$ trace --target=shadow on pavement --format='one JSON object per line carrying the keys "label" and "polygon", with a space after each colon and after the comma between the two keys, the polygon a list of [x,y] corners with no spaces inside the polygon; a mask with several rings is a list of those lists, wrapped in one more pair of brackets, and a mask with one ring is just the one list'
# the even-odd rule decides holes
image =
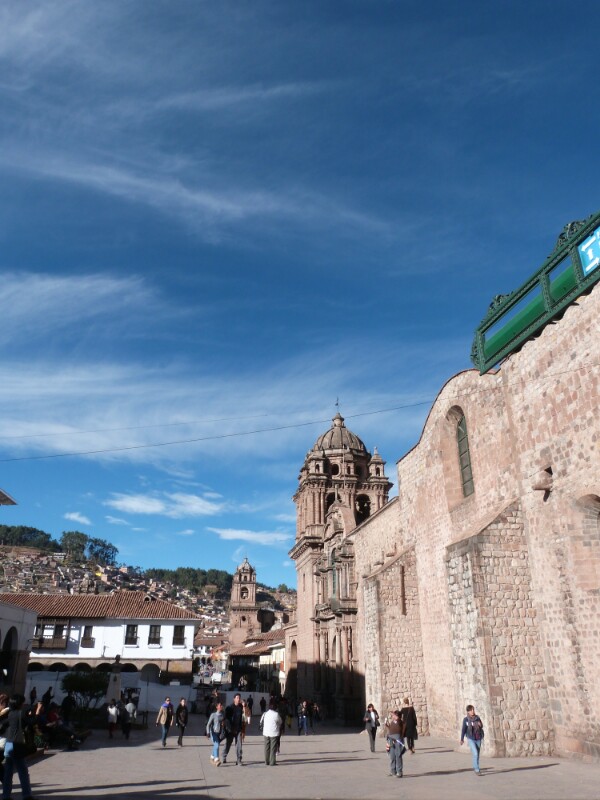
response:
{"label": "shadow on pavement", "polygon": [[482,772],[487,775],[496,774],[525,771],[545,769],[551,767],[559,766],[559,762],[553,762],[548,764],[544,764],[527,766],[519,766],[502,769],[502,768],[497,769],[492,767],[490,768],[482,768]]}
{"label": "shadow on pavement", "polygon": [[[197,798],[199,791],[204,792],[210,789],[222,788],[218,785],[207,786],[201,779],[191,779],[177,782],[181,784],[193,784],[197,786],[190,795],[190,786],[181,785],[173,787],[173,780],[163,781],[158,780],[135,783],[104,784],[100,786],[87,785],[83,786],[74,786],[67,789],[50,785],[38,786],[34,784],[34,789],[42,792],[44,796],[54,799],[79,797],[81,792],[86,791],[85,798],[131,797],[136,798],[148,798],[166,796],[176,796],[186,800],[193,797]],[[97,793],[88,791],[97,789]],[[184,791],[189,794],[183,795]]]}

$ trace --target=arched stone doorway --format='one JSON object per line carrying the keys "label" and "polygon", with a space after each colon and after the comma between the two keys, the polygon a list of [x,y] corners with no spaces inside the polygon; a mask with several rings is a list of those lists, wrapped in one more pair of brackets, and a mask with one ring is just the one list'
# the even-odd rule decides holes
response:
{"label": "arched stone doorway", "polygon": [[147,664],[141,669],[140,676],[142,681],[146,682],[150,682],[157,683],[160,677],[160,668],[155,664]]}
{"label": "arched stone doorway", "polygon": [[0,686],[11,687],[13,683],[18,649],[18,636],[16,628],[12,626],[5,635],[0,654]]}

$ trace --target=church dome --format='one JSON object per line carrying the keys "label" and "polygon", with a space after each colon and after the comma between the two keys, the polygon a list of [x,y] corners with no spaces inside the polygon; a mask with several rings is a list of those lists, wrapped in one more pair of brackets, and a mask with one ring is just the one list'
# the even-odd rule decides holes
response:
{"label": "church dome", "polygon": [[332,427],[318,438],[312,449],[313,451],[348,450],[367,454],[365,445],[360,438],[353,433],[345,426],[343,418],[338,411],[332,421]]}

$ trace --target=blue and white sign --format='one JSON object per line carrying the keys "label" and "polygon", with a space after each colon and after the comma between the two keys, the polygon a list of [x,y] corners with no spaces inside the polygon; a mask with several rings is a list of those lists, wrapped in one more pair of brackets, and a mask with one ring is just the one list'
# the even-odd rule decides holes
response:
{"label": "blue and white sign", "polygon": [[588,274],[600,265],[600,226],[577,248],[581,259],[584,275]]}

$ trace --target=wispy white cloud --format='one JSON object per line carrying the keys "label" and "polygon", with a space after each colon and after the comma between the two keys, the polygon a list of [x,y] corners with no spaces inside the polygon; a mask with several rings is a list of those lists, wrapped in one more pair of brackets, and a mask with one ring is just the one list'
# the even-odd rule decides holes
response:
{"label": "wispy white cloud", "polygon": [[188,92],[165,96],[159,99],[153,104],[155,109],[177,109],[198,111],[202,112],[222,110],[232,108],[239,111],[240,106],[251,104],[254,110],[258,105],[281,99],[303,97],[324,92],[332,88],[331,82],[298,82],[269,85],[256,85],[213,87]]}
{"label": "wispy white cloud", "polygon": [[162,516],[175,519],[208,516],[212,516],[223,510],[223,504],[218,504],[197,495],[178,493],[162,493],[162,495],[134,494],[116,494],[103,503],[124,513]]}
{"label": "wispy white cloud", "polygon": [[105,519],[109,524],[123,526],[129,526],[132,524],[125,520],[109,515],[105,515]]}
{"label": "wispy white cloud", "polygon": [[255,544],[264,545],[277,545],[288,541],[293,538],[291,534],[279,532],[253,531],[228,528],[214,528],[210,527],[206,529],[217,534],[222,540],[239,540]]}
{"label": "wispy white cloud", "polygon": [[293,514],[288,514],[282,513],[280,514],[274,515],[273,519],[280,522],[287,523],[296,523],[296,516]]}
{"label": "wispy white cloud", "polygon": [[83,186],[94,191],[121,198],[127,202],[149,206],[169,217],[176,217],[210,242],[224,238],[227,227],[260,220],[273,224],[285,222],[315,229],[343,228],[346,235],[354,236],[359,231],[394,237],[399,226],[357,207],[353,207],[343,200],[310,188],[267,190],[260,185],[244,186],[235,181],[227,183],[207,173],[193,177],[188,169],[182,169],[181,174],[173,173],[171,163],[161,169],[162,157],[158,154],[149,154],[142,169],[116,162],[109,157],[104,161],[84,154],[62,153],[55,151],[21,151],[20,147],[5,145],[0,156],[0,169],[24,172],[46,179],[54,179]]}
{"label": "wispy white cloud", "polygon": [[176,535],[183,536],[190,536],[194,534],[196,532],[192,529],[183,529],[185,530],[178,531],[177,530]]}
{"label": "wispy white cloud", "polygon": [[76,522],[76,523],[88,526],[92,525],[91,520],[86,516],[78,512],[68,512],[63,515],[65,519]]}
{"label": "wispy white cloud", "polygon": [[[0,304],[2,308],[3,324],[0,329],[0,344],[13,341],[19,345],[26,341],[30,345],[38,339],[46,339],[49,335],[55,340],[68,329],[76,325],[79,330],[78,339],[96,322],[102,320],[104,326],[94,331],[96,336],[115,335],[126,319],[129,326],[137,318],[149,316],[156,312],[159,306],[158,299],[146,281],[137,277],[115,277],[97,274],[73,276],[52,275],[24,272],[5,272],[0,283]],[[161,310],[163,315],[169,313],[163,302]]]}
{"label": "wispy white cloud", "polygon": [[[0,382],[0,438],[6,457],[92,452],[89,457],[188,468],[202,455],[209,453],[224,463],[231,458],[233,442],[237,459],[251,454],[261,474],[273,484],[280,482],[283,474],[293,474],[304,451],[327,426],[333,414],[333,399],[339,395],[349,428],[359,431],[369,450],[377,444],[385,459],[401,455],[400,443],[414,444],[429,406],[423,405],[390,414],[378,414],[351,419],[352,411],[372,411],[434,397],[452,362],[457,363],[469,345],[463,341],[426,342],[412,346],[410,352],[381,344],[378,348],[345,338],[343,347],[309,351],[247,374],[200,371],[185,362],[146,367],[133,363],[88,362],[77,364],[51,360],[0,361],[0,370],[7,378]],[[183,486],[169,496],[148,491],[138,494],[123,496],[111,508],[128,513],[153,513],[162,515],[219,513],[225,505],[221,495],[207,485],[205,491],[189,491]],[[240,512],[282,514],[288,497],[270,494],[268,498],[261,495],[241,496],[237,506]],[[364,382],[356,371],[356,364],[368,358],[373,375],[382,375],[381,383]],[[243,396],[245,417],[255,412],[266,416],[259,421],[236,419]],[[209,438],[270,428],[281,428],[270,432],[224,438]],[[204,416],[219,422],[196,422],[200,397]],[[143,447],[181,440],[197,440],[184,445]],[[204,471],[197,475],[206,484],[214,478]],[[291,523],[292,505],[288,517],[277,520]],[[177,428],[159,427],[177,421]]]}

